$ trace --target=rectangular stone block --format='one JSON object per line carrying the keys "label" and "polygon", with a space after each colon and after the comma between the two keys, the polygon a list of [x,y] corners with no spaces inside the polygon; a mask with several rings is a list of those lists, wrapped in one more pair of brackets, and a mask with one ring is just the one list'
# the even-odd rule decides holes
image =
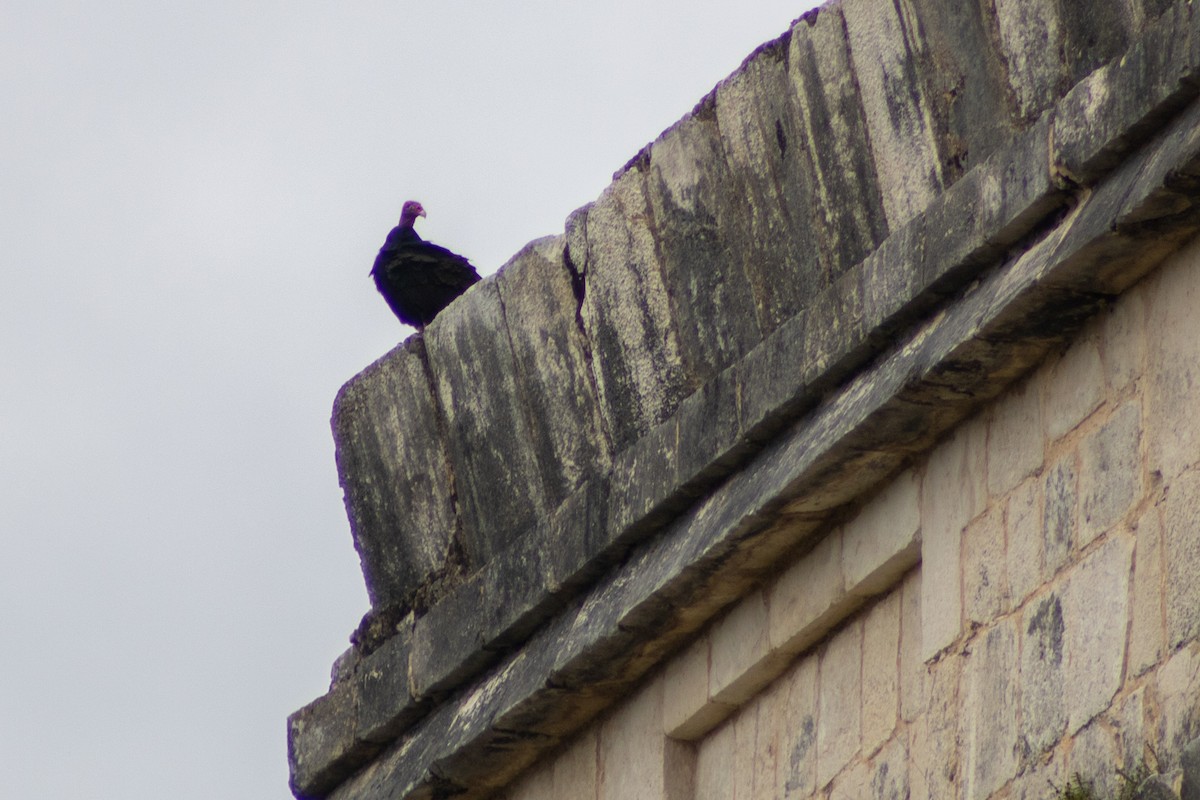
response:
{"label": "rectangular stone block", "polygon": [[849,592],[865,597],[876,595],[888,590],[920,560],[920,520],[919,507],[920,485],[915,473],[908,469],[896,477],[859,512],[843,529],[842,569]]}
{"label": "rectangular stone block", "polygon": [[1011,603],[1007,574],[1005,533],[1002,516],[994,511],[989,511],[978,517],[965,528],[962,545],[963,595],[964,617],[968,624],[978,624],[987,623],[1007,611]]}
{"label": "rectangular stone block", "polygon": [[636,162],[616,179],[595,203],[573,219],[574,232],[568,235],[570,261],[582,278],[584,295],[580,315],[591,346],[600,403],[615,453],[621,450],[669,416],[692,389],[672,317],[671,305],[659,262],[646,192],[645,161]]}
{"label": "rectangular stone block", "polygon": [[1068,732],[1073,734],[1108,707],[1120,686],[1125,660],[1125,649],[1128,620],[1133,544],[1128,536],[1112,534],[1104,544],[1079,563],[1072,571],[1063,593],[1064,645],[1065,661],[1064,700],[1068,716]]}
{"label": "rectangular stone block", "polygon": [[1043,434],[1040,382],[1027,380],[1008,390],[992,408],[988,434],[988,489],[996,497],[1003,494],[1042,467],[1045,449]]}
{"label": "rectangular stone block", "polygon": [[600,771],[597,800],[658,800],[665,795],[665,744],[667,740],[663,733],[662,704],[663,682],[659,677],[631,696],[601,724],[599,742]]}
{"label": "rectangular stone block", "polygon": [[1084,546],[1119,522],[1128,510],[1141,498],[1143,485],[1141,445],[1142,437],[1140,403],[1126,403],[1114,411],[1104,424],[1080,445],[1080,545]]}
{"label": "rectangular stone block", "polygon": [[817,786],[823,786],[831,781],[860,749],[861,741],[862,657],[862,624],[856,620],[837,632],[825,646],[820,658],[818,694],[819,709],[816,733],[817,759]]}
{"label": "rectangular stone block", "polygon": [[967,691],[964,712],[965,797],[987,798],[1016,774],[1019,765],[1017,760],[1018,718],[1017,642],[1012,622],[1005,621],[979,634],[965,676]]}
{"label": "rectangular stone block", "polygon": [[800,652],[816,641],[847,614],[858,601],[847,593],[842,572],[842,540],[840,532],[833,532],[820,541],[813,549],[777,578],[767,591],[768,617],[768,636],[771,649],[793,653]]}
{"label": "rectangular stone block", "polygon": [[921,72],[941,137],[940,150],[947,165],[947,184],[953,183],[957,176],[985,159],[1011,139],[1015,129],[1008,113],[1010,87],[1007,83],[1007,69],[996,46],[996,23],[990,12],[990,5],[944,0],[913,0],[910,20],[918,20],[930,60],[922,65]]}
{"label": "rectangular stone block", "polygon": [[901,592],[898,587],[867,611],[863,623],[862,693],[862,745],[864,754],[871,754],[892,737],[897,723],[900,697],[899,664],[901,625]]}
{"label": "rectangular stone block", "polygon": [[375,751],[373,746],[356,738],[356,723],[359,697],[356,684],[347,682],[335,687],[329,692],[291,715],[288,720],[288,757],[292,790],[299,797],[322,797]]}
{"label": "rectangular stone block", "polygon": [[356,736],[360,740],[382,744],[390,743],[421,714],[422,708],[409,692],[409,659],[411,652],[411,632],[405,631],[388,639],[376,650],[364,658],[355,676],[358,686],[359,703]]}
{"label": "rectangular stone block", "polygon": [[921,488],[922,552],[922,578],[923,656],[927,661],[957,638],[961,628],[962,605],[961,594],[961,563],[962,533],[967,523],[982,509],[986,499],[986,472],[982,464],[985,453],[986,430],[980,422],[962,426],[931,454],[925,466]]}
{"label": "rectangular stone block", "polygon": [[916,216],[948,184],[945,159],[939,149],[940,131],[936,129],[934,109],[921,78],[921,65],[926,44],[920,37],[920,26],[907,5],[881,5],[871,0],[846,0],[840,5],[845,18],[854,72],[861,90],[863,106],[889,229],[894,230]]}
{"label": "rectangular stone block", "polygon": [[1049,440],[1053,442],[1074,428],[1094,411],[1104,399],[1105,379],[1097,342],[1094,337],[1086,337],[1076,341],[1067,351],[1049,370],[1045,380],[1043,400],[1045,431]]}
{"label": "rectangular stone block", "polygon": [[[756,300],[744,270],[744,253],[750,243],[741,237],[738,224],[757,201],[739,190],[726,159],[712,99],[658,137],[649,147],[649,166],[646,177],[646,195],[656,234],[656,245],[680,349],[694,385],[703,382],[745,355],[762,337],[757,317]],[[782,251],[787,240],[786,229],[758,243]],[[793,269],[787,282],[800,284],[807,278]]]}
{"label": "rectangular stone block", "polygon": [[1022,637],[1020,671],[1021,695],[1021,740],[1024,748],[1035,758],[1056,744],[1064,732],[1067,720],[1067,712],[1063,700],[1066,669],[1065,658],[1065,626],[1062,598],[1056,591],[1030,601],[1023,611],[1019,633]]}
{"label": "rectangular stone block", "polygon": [[1162,18],[1151,22],[1132,43],[1120,59],[1105,64],[1072,88],[1056,108],[1054,126],[1054,159],[1057,169],[1082,184],[1091,184],[1119,163],[1127,153],[1151,135],[1167,119],[1196,95],[1194,77],[1200,66],[1195,14],[1190,4],[1178,3],[1171,6]]}
{"label": "rectangular stone block", "polygon": [[[1158,508],[1150,508],[1142,515],[1135,527],[1134,579],[1132,600],[1129,665],[1130,675],[1137,676],[1157,664],[1163,655],[1165,623],[1163,580],[1164,575],[1162,529]],[[1172,586],[1172,592],[1180,590]]]}
{"label": "rectangular stone block", "polygon": [[688,741],[699,739],[728,716],[734,710],[733,706],[727,706],[710,701],[710,639],[704,635],[676,657],[667,665],[664,676],[664,730],[669,737]]}
{"label": "rectangular stone block", "polygon": [[755,592],[742,599],[728,614],[714,625],[711,631],[711,653],[710,696],[716,702],[736,706],[748,700],[781,670],[783,654],[777,655],[771,646],[768,634],[768,610],[764,592]]}
{"label": "rectangular stone block", "polygon": [[1147,337],[1146,438],[1150,469],[1160,470],[1167,482],[1200,459],[1200,319],[1195,311],[1200,300],[1200,243],[1193,243],[1171,258],[1147,283],[1146,320],[1153,325],[1153,334]]}
{"label": "rectangular stone block", "polygon": [[338,469],[355,546],[360,556],[368,593],[375,608],[409,602],[418,589],[454,568],[450,547],[457,525],[453,503],[454,483],[438,406],[427,368],[424,340],[414,336],[345,384],[335,401],[332,421]]}
{"label": "rectangular stone block", "polygon": [[736,738],[734,725],[732,721],[719,728],[697,745],[695,784],[695,800],[726,800],[734,796],[732,786]]}
{"label": "rectangular stone block", "polygon": [[497,284],[518,378],[517,383],[534,423],[528,429],[547,487],[547,499],[551,508],[590,474],[604,472],[610,461],[610,447],[596,394],[589,348],[577,319],[577,305],[572,274],[565,262],[565,244],[563,236],[538,240],[525,247],[498,273]]}
{"label": "rectangular stone block", "polygon": [[1013,605],[1020,605],[1028,595],[1041,585],[1043,578],[1043,548],[1044,538],[1042,524],[1043,505],[1040,478],[1032,477],[1023,482],[1009,494],[1005,507],[1006,547],[1006,571]]}
{"label": "rectangular stone block", "polygon": [[495,278],[477,284],[427,328],[425,333],[431,370],[445,418],[463,525],[463,547],[471,568],[481,567],[548,509],[546,485],[532,439],[532,422],[517,385],[517,370]]}
{"label": "rectangular stone block", "polygon": [[778,740],[778,773],[776,797],[786,800],[798,800],[809,797],[817,788],[817,679],[819,659],[815,654],[798,661],[779,681],[783,706],[780,711],[780,734]]}
{"label": "rectangular stone block", "polygon": [[1170,652],[1200,636],[1200,569],[1200,475],[1190,471],[1174,480],[1168,489],[1163,509],[1163,529],[1167,592],[1165,600],[1167,644]]}
{"label": "rectangular stone block", "polygon": [[921,629],[921,589],[922,573],[920,568],[911,571],[905,578],[901,586],[900,652],[899,661],[900,717],[906,722],[911,722],[925,710],[925,700],[926,670],[922,656]]}

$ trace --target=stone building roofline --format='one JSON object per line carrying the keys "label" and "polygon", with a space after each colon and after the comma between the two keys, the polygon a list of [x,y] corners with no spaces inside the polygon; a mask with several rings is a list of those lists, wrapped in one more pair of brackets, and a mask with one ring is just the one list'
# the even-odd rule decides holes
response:
{"label": "stone building roofline", "polygon": [[[533,243],[429,326],[346,384],[334,409],[338,465],[374,608],[328,692],[288,720],[293,789],[303,797],[485,795],[599,712],[791,553],[812,547],[831,523],[1031,365],[1200,228],[1200,106],[1200,18],[1188,3],[1097,4],[1094,19],[1059,24],[1061,61],[1047,55],[1015,18],[973,16],[947,0],[913,1],[902,19],[891,4],[846,0],[806,15],[783,38],[760,49],[686,118],[664,133],[626,167],[596,202],[570,216],[564,234]],[[886,550],[861,576],[852,602],[860,602],[919,556],[907,545]]]}

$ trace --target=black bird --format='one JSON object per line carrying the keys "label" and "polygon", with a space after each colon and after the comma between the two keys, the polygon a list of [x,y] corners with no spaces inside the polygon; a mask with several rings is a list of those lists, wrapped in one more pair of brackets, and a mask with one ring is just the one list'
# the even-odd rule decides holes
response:
{"label": "black bird", "polygon": [[408,201],[403,204],[399,225],[390,232],[374,263],[371,273],[378,289],[400,321],[421,330],[446,306],[481,278],[465,257],[423,240],[414,229],[415,219],[427,216],[420,202]]}

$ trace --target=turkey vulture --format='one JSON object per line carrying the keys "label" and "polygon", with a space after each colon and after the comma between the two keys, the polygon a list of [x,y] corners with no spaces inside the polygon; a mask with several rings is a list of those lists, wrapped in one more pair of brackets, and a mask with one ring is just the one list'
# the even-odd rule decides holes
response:
{"label": "turkey vulture", "polygon": [[374,263],[371,273],[378,289],[400,321],[421,330],[445,307],[481,278],[467,259],[446,249],[423,240],[414,230],[416,217],[425,217],[426,213],[419,201],[408,201],[403,205],[399,224],[389,234]]}

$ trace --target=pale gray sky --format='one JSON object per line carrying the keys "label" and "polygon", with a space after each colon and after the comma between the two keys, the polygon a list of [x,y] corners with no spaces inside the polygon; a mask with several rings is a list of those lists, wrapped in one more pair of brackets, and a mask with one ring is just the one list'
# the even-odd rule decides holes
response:
{"label": "pale gray sky", "polygon": [[285,717],[327,689],[328,669],[368,604],[337,486],[327,417],[339,385],[406,335],[366,274],[404,199],[420,199],[429,211],[421,232],[492,272],[527,241],[560,230],[568,212],[599,195],[615,169],[691,107],[757,45],[781,33],[814,2],[685,0],[458,2],[199,2],[4,0],[0,34],[0,468],[0,796],[27,798],[286,798]]}

